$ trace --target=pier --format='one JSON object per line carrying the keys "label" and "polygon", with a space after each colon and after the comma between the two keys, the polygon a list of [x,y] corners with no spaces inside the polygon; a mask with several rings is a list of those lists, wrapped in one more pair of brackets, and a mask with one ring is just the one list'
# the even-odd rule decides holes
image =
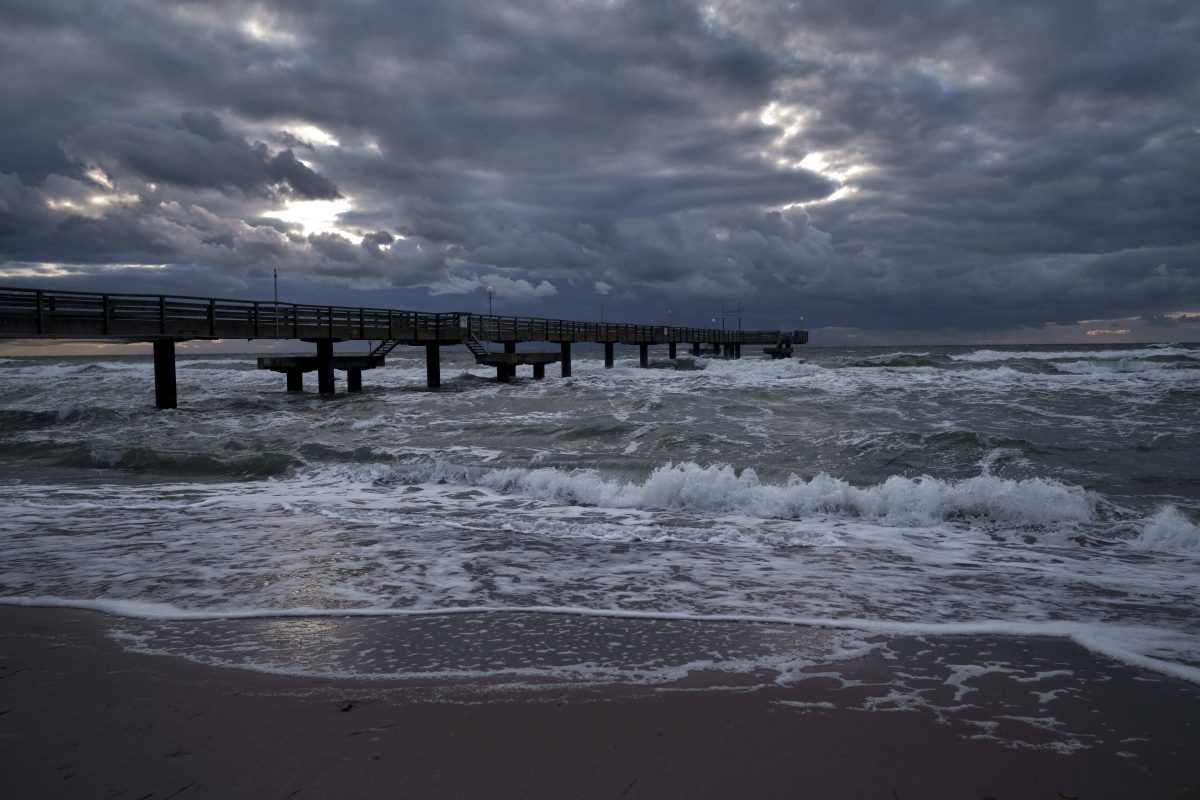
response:
{"label": "pier", "polygon": [[[244,339],[299,340],[316,346],[312,356],[268,356],[258,358],[258,368],[285,374],[288,391],[303,391],[303,374],[316,371],[320,394],[335,394],[335,371],[345,371],[348,392],[361,391],[363,372],[384,365],[386,356],[398,345],[425,347],[428,388],[441,387],[441,347],[465,346],[480,364],[495,367],[498,382],[511,381],[520,365],[531,365],[534,379],[544,379],[546,364],[559,363],[561,377],[571,377],[573,343],[591,343],[603,345],[605,367],[613,367],[615,345],[638,346],[640,367],[649,366],[649,347],[666,345],[669,359],[677,358],[677,345],[688,344],[694,357],[706,353],[727,358],[740,358],[742,344],[770,344],[764,351],[773,358],[790,357],[793,345],[808,341],[808,331],[732,330],[476,314],[465,312],[428,312],[167,295],[97,293],[0,287],[0,339],[88,340],[153,343],[156,407],[176,408],[175,344],[191,340]],[[333,344],[345,341],[379,342],[368,354],[333,354]],[[538,352],[518,351],[517,344],[533,342],[558,344],[557,351]],[[494,353],[488,345],[502,347]]]}

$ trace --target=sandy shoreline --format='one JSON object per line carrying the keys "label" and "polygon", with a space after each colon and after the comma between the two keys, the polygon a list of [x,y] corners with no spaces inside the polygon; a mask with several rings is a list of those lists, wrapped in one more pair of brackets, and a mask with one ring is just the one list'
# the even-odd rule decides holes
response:
{"label": "sandy shoreline", "polygon": [[675,686],[544,687],[536,691],[478,693],[453,684],[311,679],[206,667],[178,658],[127,653],[105,635],[104,615],[74,610],[0,607],[0,785],[10,797],[166,798],[209,797],[630,797],[981,798],[1159,798],[1200,796],[1200,768],[1191,762],[1200,742],[1200,690],[1187,684],[1119,671],[1089,712],[1111,732],[1070,754],[971,737],[961,725],[941,724],[929,709],[872,712],[845,708],[845,690],[820,677],[791,686],[705,686],[701,678]]}

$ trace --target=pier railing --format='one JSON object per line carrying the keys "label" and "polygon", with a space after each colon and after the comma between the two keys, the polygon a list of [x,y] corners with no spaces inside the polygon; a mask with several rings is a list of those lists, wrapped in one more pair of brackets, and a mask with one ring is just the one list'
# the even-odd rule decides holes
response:
{"label": "pier railing", "polygon": [[532,317],[482,315],[463,312],[430,312],[169,295],[100,293],[0,287],[0,338],[106,338],[130,340],[179,339],[255,339],[260,338],[370,340],[397,340],[409,343],[459,344],[473,335],[477,339],[496,342],[546,341],[551,342],[615,342],[632,344],[681,342],[746,344],[774,343],[787,336],[797,343],[807,342],[807,331],[748,330],[744,331],[606,322],[588,322]]}

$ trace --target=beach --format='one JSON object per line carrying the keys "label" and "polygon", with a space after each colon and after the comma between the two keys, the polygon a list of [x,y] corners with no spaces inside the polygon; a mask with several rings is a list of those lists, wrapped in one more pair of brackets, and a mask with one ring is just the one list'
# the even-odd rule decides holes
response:
{"label": "beach", "polygon": [[[1200,692],[1183,682],[1151,680],[1133,670],[1117,677],[1093,710],[1113,727],[1104,740],[1070,754],[976,737],[927,709],[867,712],[852,709],[869,690],[838,689],[828,677],[782,686],[748,676],[737,682],[701,674],[669,686],[614,685],[484,689],[452,681],[367,681],[314,679],[199,666],[180,658],[127,653],[105,636],[102,615],[71,610],[1,608],[0,710],[5,754],[0,779],[11,797],[624,797],[1135,798],[1194,797],[1200,788],[1200,769],[1194,760]],[[1074,648],[1082,668],[1087,652]]]}

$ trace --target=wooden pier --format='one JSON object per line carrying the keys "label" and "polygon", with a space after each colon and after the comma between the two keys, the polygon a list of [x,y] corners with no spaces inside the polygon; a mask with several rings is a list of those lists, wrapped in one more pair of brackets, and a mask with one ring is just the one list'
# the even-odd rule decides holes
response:
{"label": "wooden pier", "polygon": [[[316,371],[321,394],[335,393],[334,370],[346,372],[349,392],[361,390],[362,371],[383,366],[386,355],[399,344],[426,347],[427,385],[435,389],[441,384],[440,347],[466,346],[480,363],[497,368],[497,380],[510,381],[519,365],[532,365],[534,379],[544,378],[546,364],[560,363],[562,377],[571,377],[572,343],[603,344],[605,367],[613,367],[615,344],[639,346],[639,366],[648,367],[650,346],[667,345],[669,358],[676,359],[678,343],[690,344],[693,356],[705,351],[728,358],[740,358],[742,344],[769,344],[765,351],[775,358],[791,356],[791,345],[808,341],[807,331],[752,330],[748,331],[488,315],[459,312],[442,313],[166,295],[96,293],[0,287],[0,339],[98,340],[153,343],[156,403],[159,408],[176,408],[175,343],[190,340],[241,339],[288,339],[313,343],[317,352],[311,356],[274,356],[258,358],[259,368],[286,374],[288,391],[303,391],[303,373]],[[333,344],[343,341],[380,342],[368,355],[334,355]],[[560,345],[557,352],[518,352],[518,343],[543,342]],[[490,352],[487,343],[503,345],[502,352]]]}

